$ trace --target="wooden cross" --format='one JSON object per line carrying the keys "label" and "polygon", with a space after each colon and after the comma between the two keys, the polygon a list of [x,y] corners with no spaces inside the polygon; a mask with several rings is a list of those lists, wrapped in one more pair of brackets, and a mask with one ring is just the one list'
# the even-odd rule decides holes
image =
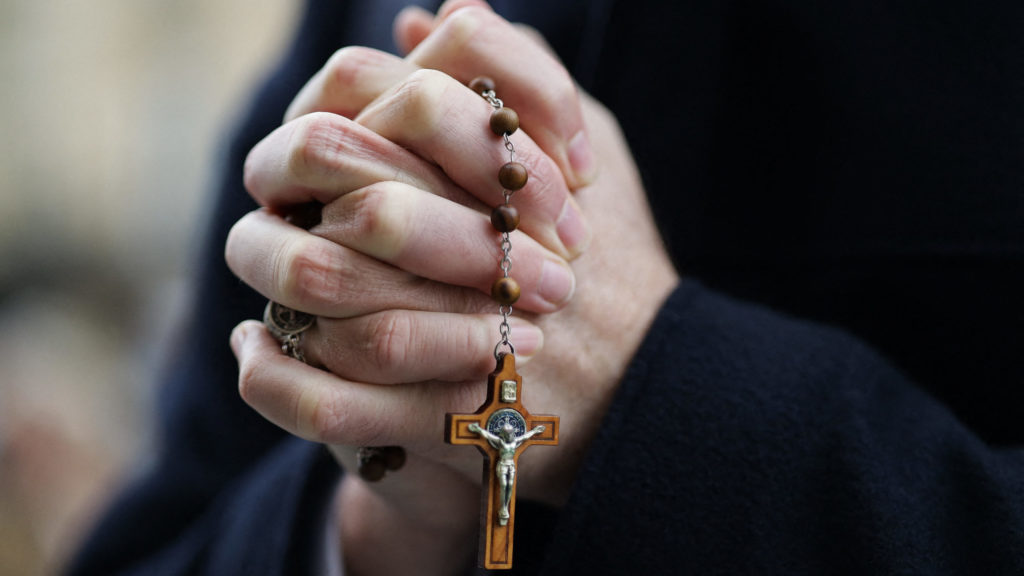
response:
{"label": "wooden cross", "polygon": [[[481,492],[481,528],[479,548],[479,564],[486,569],[509,569],[512,565],[516,480],[505,493],[502,488],[502,477],[508,478],[507,453],[505,460],[496,444],[501,446],[504,439],[505,452],[512,452],[512,477],[515,478],[519,455],[526,448],[532,445],[558,445],[559,420],[557,416],[533,416],[522,406],[522,379],[515,369],[515,357],[511,354],[501,354],[498,359],[495,371],[489,375],[486,402],[473,414],[446,414],[445,442],[455,445],[474,445],[485,455],[482,482],[488,488]],[[507,503],[507,519],[503,513]]]}

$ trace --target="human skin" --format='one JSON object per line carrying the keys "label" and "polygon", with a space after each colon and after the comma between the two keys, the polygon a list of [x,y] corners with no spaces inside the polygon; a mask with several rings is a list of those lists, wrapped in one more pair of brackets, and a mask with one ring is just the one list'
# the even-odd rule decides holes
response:
{"label": "human skin", "polygon": [[[265,208],[243,218],[231,232],[225,258],[238,276],[269,298],[320,316],[302,343],[310,366],[281,354],[279,345],[257,321],[244,322],[230,339],[240,365],[240,393],[254,409],[293,434],[329,445],[343,467],[354,470],[356,445],[402,445],[408,454],[405,467],[373,485],[347,474],[340,488],[338,516],[347,571],[353,574],[450,574],[463,572],[475,555],[480,480],[478,452],[442,443],[445,412],[472,412],[484,399],[483,377],[492,370],[498,318],[487,292],[497,273],[498,235],[488,226],[487,213],[502,197],[494,176],[507,153],[486,126],[491,107],[461,84],[482,73],[495,79],[500,97],[520,114],[522,129],[513,136],[517,152],[530,171],[531,183],[512,199],[523,215],[522,231],[513,234],[513,274],[523,287],[512,336],[524,381],[525,402],[533,410],[561,415],[561,446],[528,450],[520,457],[518,495],[557,506],[564,503],[581,462],[629,362],[662,302],[678,281],[655,228],[633,160],[612,115],[577,89],[563,68],[531,35],[505,22],[481,3],[462,0],[445,4],[436,16],[409,9],[396,20],[396,38],[411,51],[404,60],[364,48],[343,49],[309,82],[290,107],[284,126],[255,147],[246,164],[246,187]],[[311,199],[325,204],[321,223],[306,231],[279,216]]]}

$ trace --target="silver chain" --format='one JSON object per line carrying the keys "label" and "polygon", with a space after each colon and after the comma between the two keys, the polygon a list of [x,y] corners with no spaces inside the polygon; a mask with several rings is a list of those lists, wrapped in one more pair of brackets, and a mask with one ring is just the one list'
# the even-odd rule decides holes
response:
{"label": "silver chain", "polygon": [[304,363],[306,362],[301,346],[301,340],[303,333],[291,334],[286,336],[281,343],[282,352]]}
{"label": "silver chain", "polygon": [[[511,305],[500,305],[499,312],[502,316],[502,320],[499,326],[500,341],[495,346],[494,354],[496,359],[500,358],[501,352],[503,347],[507,348],[510,353],[514,354],[515,350],[510,341],[511,327],[508,320],[513,310]],[[510,232],[503,232],[500,245],[502,252],[502,257],[499,262],[499,266],[505,279],[509,277],[512,265]],[[496,111],[504,106],[502,101],[496,95],[495,90],[486,90],[481,94]],[[515,162],[515,148],[507,133],[503,135],[504,148],[509,152],[509,162]],[[513,191],[503,190],[505,206],[510,206]]]}

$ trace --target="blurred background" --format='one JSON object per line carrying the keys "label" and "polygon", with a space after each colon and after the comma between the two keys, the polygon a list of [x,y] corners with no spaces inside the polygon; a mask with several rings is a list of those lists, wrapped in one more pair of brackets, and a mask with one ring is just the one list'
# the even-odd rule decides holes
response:
{"label": "blurred background", "polygon": [[193,257],[202,233],[215,165],[229,128],[236,122],[249,91],[283,50],[301,3],[290,0],[0,0],[0,333],[0,575],[49,574],[56,571],[114,490],[144,463],[151,436],[151,409],[157,369],[168,360],[161,352],[186,304]]}

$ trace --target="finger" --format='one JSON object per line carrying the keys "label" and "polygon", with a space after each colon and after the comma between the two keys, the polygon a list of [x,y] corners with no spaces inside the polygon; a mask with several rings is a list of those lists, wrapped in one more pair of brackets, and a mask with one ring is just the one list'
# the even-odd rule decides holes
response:
{"label": "finger", "polygon": [[400,11],[396,17],[393,27],[393,35],[396,45],[402,55],[407,54],[426,38],[433,29],[435,19],[433,14],[418,6],[408,6]]}
{"label": "finger", "polygon": [[443,21],[453,13],[463,8],[471,7],[475,7],[487,10],[491,10],[490,4],[482,0],[447,0],[438,8],[437,17],[437,21]]}
{"label": "finger", "polygon": [[[315,111],[329,112],[351,118],[389,87],[420,68],[413,63],[383,51],[359,46],[349,46],[336,51],[323,67],[304,85],[290,105],[285,115],[285,122]],[[422,8],[410,7],[401,13],[412,19],[405,24],[410,28],[406,35],[413,35],[421,29]]]}
{"label": "finger", "polygon": [[244,169],[244,183],[251,195],[262,205],[277,208],[312,202],[326,204],[351,191],[376,182],[394,180],[406,183],[460,203],[481,206],[480,202],[451,183],[436,166],[431,165],[409,151],[351,120],[329,113],[313,113],[301,117],[277,129],[256,145],[247,156]]}
{"label": "finger", "polygon": [[[388,91],[356,117],[356,121],[383,137],[404,147],[440,167],[449,179],[490,206],[504,203],[503,189],[497,178],[498,171],[509,159],[501,139],[489,129],[489,120],[492,109],[488,103],[445,74],[431,70],[420,70]],[[578,255],[589,241],[590,233],[558,167],[521,129],[509,137],[516,150],[516,160],[525,166],[529,176],[525,187],[515,193],[515,205],[522,214],[522,229],[550,249],[569,259]]]}
{"label": "finger", "polygon": [[[474,315],[392,310],[343,320],[318,318],[316,325],[304,334],[302,349],[309,364],[323,367],[341,377],[362,382],[381,384],[398,384],[437,380],[452,382],[481,379],[494,369],[493,348],[500,339],[498,328],[502,317],[493,315]],[[540,350],[543,340],[541,330],[522,318],[509,318],[510,341],[515,349],[517,361],[523,362]]]}
{"label": "finger", "polygon": [[[323,67],[304,85],[288,108],[284,120],[288,122],[302,115],[317,111],[330,112],[351,118],[389,87],[419,68],[416,64],[383,51],[361,46],[347,46],[335,52]],[[426,38],[436,25],[453,10],[463,7],[472,6],[487,8],[487,4],[478,0],[458,0],[442,6],[439,17],[435,19],[434,15],[418,6],[409,6],[400,11],[393,25],[396,43],[404,55]]]}
{"label": "finger", "polygon": [[[501,275],[499,264],[502,260],[501,235],[494,230],[488,217],[476,211],[401,183],[385,182],[372,185],[349,194],[324,207],[321,223],[311,229],[312,233],[380,260],[410,273],[442,283],[475,288],[489,295],[493,284]],[[562,307],[572,296],[575,284],[573,273],[567,262],[521,232],[511,233],[512,254],[511,276],[520,286],[521,296],[515,307],[535,312],[551,312]]]}
{"label": "finger", "polygon": [[454,312],[476,312],[493,308],[493,301],[477,290],[431,282],[326,239],[321,238],[286,222],[280,217],[265,210],[259,210],[246,215],[236,223],[229,233],[225,253],[229,268],[243,281],[268,298],[289,307],[319,316],[345,318],[390,309],[423,310]]}
{"label": "finger", "polygon": [[523,35],[528,37],[535,43],[546,51],[549,55],[563,66],[564,65],[557,53],[544,36],[535,28],[527,24],[521,23],[515,23],[514,25]]}
{"label": "finger", "polygon": [[565,69],[546,48],[486,7],[453,4],[450,11],[442,10],[443,18],[434,31],[409,54],[407,59],[421,67],[442,70],[463,83],[482,75],[492,78],[496,83],[498,95],[519,114],[523,128],[559,166],[570,188],[575,189],[590,183],[596,174],[597,167],[585,127],[575,84]]}
{"label": "finger", "polygon": [[239,364],[239,391],[244,401],[266,418],[291,433],[315,442],[359,446],[401,445],[413,450],[435,448],[443,430],[443,419],[437,415],[455,411],[471,411],[483,401],[483,391],[478,382],[460,384],[444,383],[383,386],[350,381],[305,364],[282,353],[279,344],[258,321],[246,321],[236,327],[231,336],[231,345]]}
{"label": "finger", "polygon": [[434,30],[436,26],[456,10],[467,7],[479,7],[490,10],[490,5],[481,0],[447,0],[439,8],[436,16],[428,11],[418,6],[410,6],[400,11],[395,20],[393,27],[393,34],[397,45],[403,55],[408,54]]}

